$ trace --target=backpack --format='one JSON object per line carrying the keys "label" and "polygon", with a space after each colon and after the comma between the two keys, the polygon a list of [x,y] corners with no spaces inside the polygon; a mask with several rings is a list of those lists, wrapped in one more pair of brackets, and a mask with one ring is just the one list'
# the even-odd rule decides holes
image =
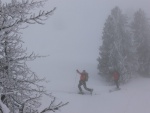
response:
{"label": "backpack", "polygon": [[[78,73],[82,76],[80,76],[80,80],[84,81],[88,81],[88,79],[89,77],[87,72]],[[78,71],[77,70],[77,72],[78,72]]]}
{"label": "backpack", "polygon": [[87,72],[85,75],[85,81],[88,81],[89,77]]}

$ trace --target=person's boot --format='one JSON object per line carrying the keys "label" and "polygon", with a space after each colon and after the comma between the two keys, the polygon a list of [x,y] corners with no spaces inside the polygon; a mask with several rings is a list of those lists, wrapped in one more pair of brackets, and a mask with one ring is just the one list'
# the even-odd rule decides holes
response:
{"label": "person's boot", "polygon": [[83,93],[85,92],[81,91],[77,94],[85,94]]}
{"label": "person's boot", "polygon": [[93,89],[91,89],[90,91],[91,95],[93,93]]}
{"label": "person's boot", "polygon": [[116,87],[116,90],[120,90],[120,88],[118,87]]}

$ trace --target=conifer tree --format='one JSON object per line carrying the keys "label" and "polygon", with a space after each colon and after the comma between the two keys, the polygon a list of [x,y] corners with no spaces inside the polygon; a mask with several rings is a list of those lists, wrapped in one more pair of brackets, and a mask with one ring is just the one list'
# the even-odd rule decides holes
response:
{"label": "conifer tree", "polygon": [[103,42],[99,50],[100,50],[99,54],[100,54],[98,61],[99,62],[98,67],[101,77],[102,76],[108,81],[110,81],[112,77],[111,76],[113,70],[118,70],[121,76],[120,79],[123,83],[124,82],[129,79],[130,75],[130,67],[129,63],[132,59],[133,50],[132,47],[132,42],[129,30],[127,25],[128,25],[126,16],[122,14],[122,13],[119,7],[114,7],[116,8],[112,9],[111,13],[108,17],[105,23],[103,31],[102,40]]}
{"label": "conifer tree", "polygon": [[132,27],[130,28],[132,28],[134,43],[136,50],[136,54],[138,66],[137,71],[140,75],[148,76],[150,73],[149,74],[150,66],[150,25],[147,17],[146,16],[146,15],[143,10],[139,9],[134,15],[134,19],[132,23]]}

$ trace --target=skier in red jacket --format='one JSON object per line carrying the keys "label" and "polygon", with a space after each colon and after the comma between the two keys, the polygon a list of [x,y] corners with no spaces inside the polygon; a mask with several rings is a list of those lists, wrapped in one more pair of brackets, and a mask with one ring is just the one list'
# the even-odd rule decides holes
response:
{"label": "skier in red jacket", "polygon": [[116,85],[116,88],[119,89],[119,83],[118,83],[120,75],[118,71],[115,70],[113,73],[113,78]]}
{"label": "skier in red jacket", "polygon": [[87,78],[85,78],[89,75],[88,74],[84,69],[81,73],[79,70],[76,70],[79,75],[80,73],[80,78],[79,82],[78,87],[80,91],[79,93],[82,94],[84,94],[81,87],[83,84],[84,89],[90,92],[91,94],[93,91],[93,89],[87,88],[86,84]]}

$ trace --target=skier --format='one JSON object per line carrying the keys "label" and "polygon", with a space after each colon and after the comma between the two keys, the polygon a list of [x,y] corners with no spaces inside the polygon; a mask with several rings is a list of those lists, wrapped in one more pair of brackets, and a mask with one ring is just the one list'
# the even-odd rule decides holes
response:
{"label": "skier", "polygon": [[120,75],[118,71],[116,70],[115,69],[113,73],[112,76],[113,74],[113,79],[115,83],[117,89],[121,89],[119,87],[119,83],[118,83]]}
{"label": "skier", "polygon": [[84,69],[83,72],[81,72],[78,70],[76,70],[79,75],[80,73],[80,78],[79,82],[78,87],[80,91],[79,93],[82,94],[84,94],[81,87],[83,84],[84,89],[88,91],[92,94],[93,90],[94,89],[87,88],[86,83],[86,82],[88,78],[88,74]]}

